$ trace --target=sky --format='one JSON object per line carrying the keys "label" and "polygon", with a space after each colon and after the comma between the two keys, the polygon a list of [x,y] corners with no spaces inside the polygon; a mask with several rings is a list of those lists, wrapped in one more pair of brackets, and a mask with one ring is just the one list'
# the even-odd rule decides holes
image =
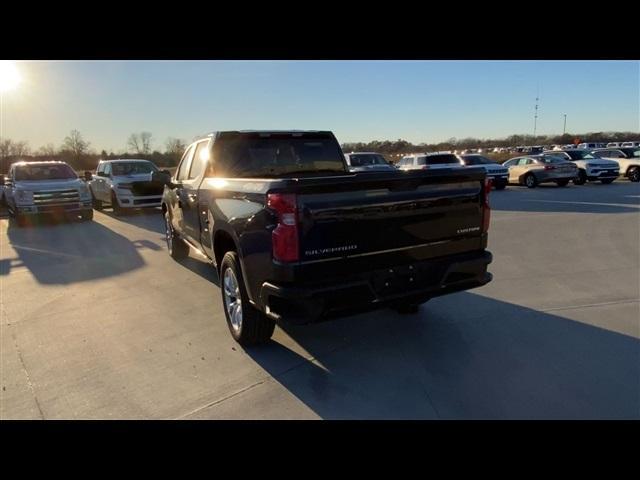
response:
{"label": "sky", "polygon": [[50,143],[57,147],[73,128],[79,130],[94,150],[123,152],[130,133],[148,131],[153,134],[153,148],[163,151],[166,137],[176,137],[190,142],[195,136],[218,130],[265,129],[316,129],[333,131],[340,142],[402,139],[415,143],[436,143],[453,137],[502,138],[512,134],[533,134],[535,95],[539,96],[537,134],[562,134],[565,113],[568,133],[607,131],[640,131],[640,61],[197,61],[32,61],[16,63],[22,81],[16,89],[2,93],[0,137],[27,141],[33,150]]}

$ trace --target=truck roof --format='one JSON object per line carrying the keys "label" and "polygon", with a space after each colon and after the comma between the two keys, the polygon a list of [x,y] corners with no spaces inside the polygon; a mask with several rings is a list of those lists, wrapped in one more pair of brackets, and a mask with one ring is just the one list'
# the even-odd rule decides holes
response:
{"label": "truck roof", "polygon": [[110,159],[108,160],[100,160],[100,163],[104,163],[123,162],[149,162],[153,163],[149,160],[143,159]]}
{"label": "truck roof", "polygon": [[202,136],[198,137],[193,141],[198,141],[210,137],[214,137],[218,134],[228,134],[232,133],[245,134],[263,134],[267,135],[272,134],[302,134],[306,133],[319,134],[332,134],[332,131],[322,130],[293,130],[295,129],[287,130],[234,130],[214,131]]}
{"label": "truck roof", "polygon": [[22,160],[20,161],[14,162],[10,165],[13,166],[17,166],[30,164],[28,165],[42,165],[61,164],[68,165],[66,162],[62,161],[28,161]]}

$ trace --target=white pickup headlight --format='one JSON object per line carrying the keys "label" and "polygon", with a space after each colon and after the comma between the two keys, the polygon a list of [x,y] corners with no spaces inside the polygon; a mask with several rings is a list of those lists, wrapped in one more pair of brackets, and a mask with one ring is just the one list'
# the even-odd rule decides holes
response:
{"label": "white pickup headlight", "polygon": [[33,203],[33,193],[32,191],[22,190],[16,190],[15,195],[16,203],[22,205],[32,205]]}

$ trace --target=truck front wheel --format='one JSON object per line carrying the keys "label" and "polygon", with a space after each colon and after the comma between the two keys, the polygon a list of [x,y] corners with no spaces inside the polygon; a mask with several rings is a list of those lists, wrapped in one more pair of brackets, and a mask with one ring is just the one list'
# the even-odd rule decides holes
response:
{"label": "truck front wheel", "polygon": [[251,305],[245,288],[237,252],[230,251],[225,254],[221,263],[220,272],[220,287],[225,315],[229,330],[234,339],[243,346],[248,346],[266,342],[272,337],[275,327],[275,321],[269,318]]}
{"label": "truck front wheel", "polygon": [[175,232],[172,226],[170,216],[168,212],[165,212],[164,216],[165,220],[165,236],[168,250],[171,257],[176,260],[180,260],[186,258],[189,253],[189,247]]}
{"label": "truck front wheel", "polygon": [[89,221],[93,220],[93,210],[86,210],[81,213],[81,220],[84,221]]}

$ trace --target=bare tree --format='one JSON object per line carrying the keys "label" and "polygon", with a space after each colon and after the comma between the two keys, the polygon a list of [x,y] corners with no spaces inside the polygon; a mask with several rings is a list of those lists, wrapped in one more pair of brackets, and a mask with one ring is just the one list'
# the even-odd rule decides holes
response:
{"label": "bare tree", "polygon": [[77,166],[82,159],[82,158],[89,153],[89,147],[90,143],[84,140],[81,134],[78,130],[72,130],[69,136],[65,137],[62,150],[68,152],[75,162]]}
{"label": "bare tree", "polygon": [[56,149],[53,144],[49,143],[49,144],[43,146],[37,151],[38,155],[48,157],[53,157],[57,155],[57,153]]}
{"label": "bare tree", "polygon": [[26,141],[19,141],[17,142],[13,142],[10,151],[10,155],[16,157],[22,157],[30,154],[30,149]]}
{"label": "bare tree", "polygon": [[13,143],[10,139],[0,139],[0,158],[4,159],[5,158],[9,157],[12,153]]}
{"label": "bare tree", "polygon": [[152,134],[149,132],[142,132],[137,134],[135,133],[131,134],[127,142],[128,148],[132,149],[136,154],[141,155],[149,155],[151,152]]}
{"label": "bare tree", "polygon": [[166,140],[165,144],[166,148],[165,153],[178,158],[181,156],[186,148],[186,143],[181,139],[171,137]]}

